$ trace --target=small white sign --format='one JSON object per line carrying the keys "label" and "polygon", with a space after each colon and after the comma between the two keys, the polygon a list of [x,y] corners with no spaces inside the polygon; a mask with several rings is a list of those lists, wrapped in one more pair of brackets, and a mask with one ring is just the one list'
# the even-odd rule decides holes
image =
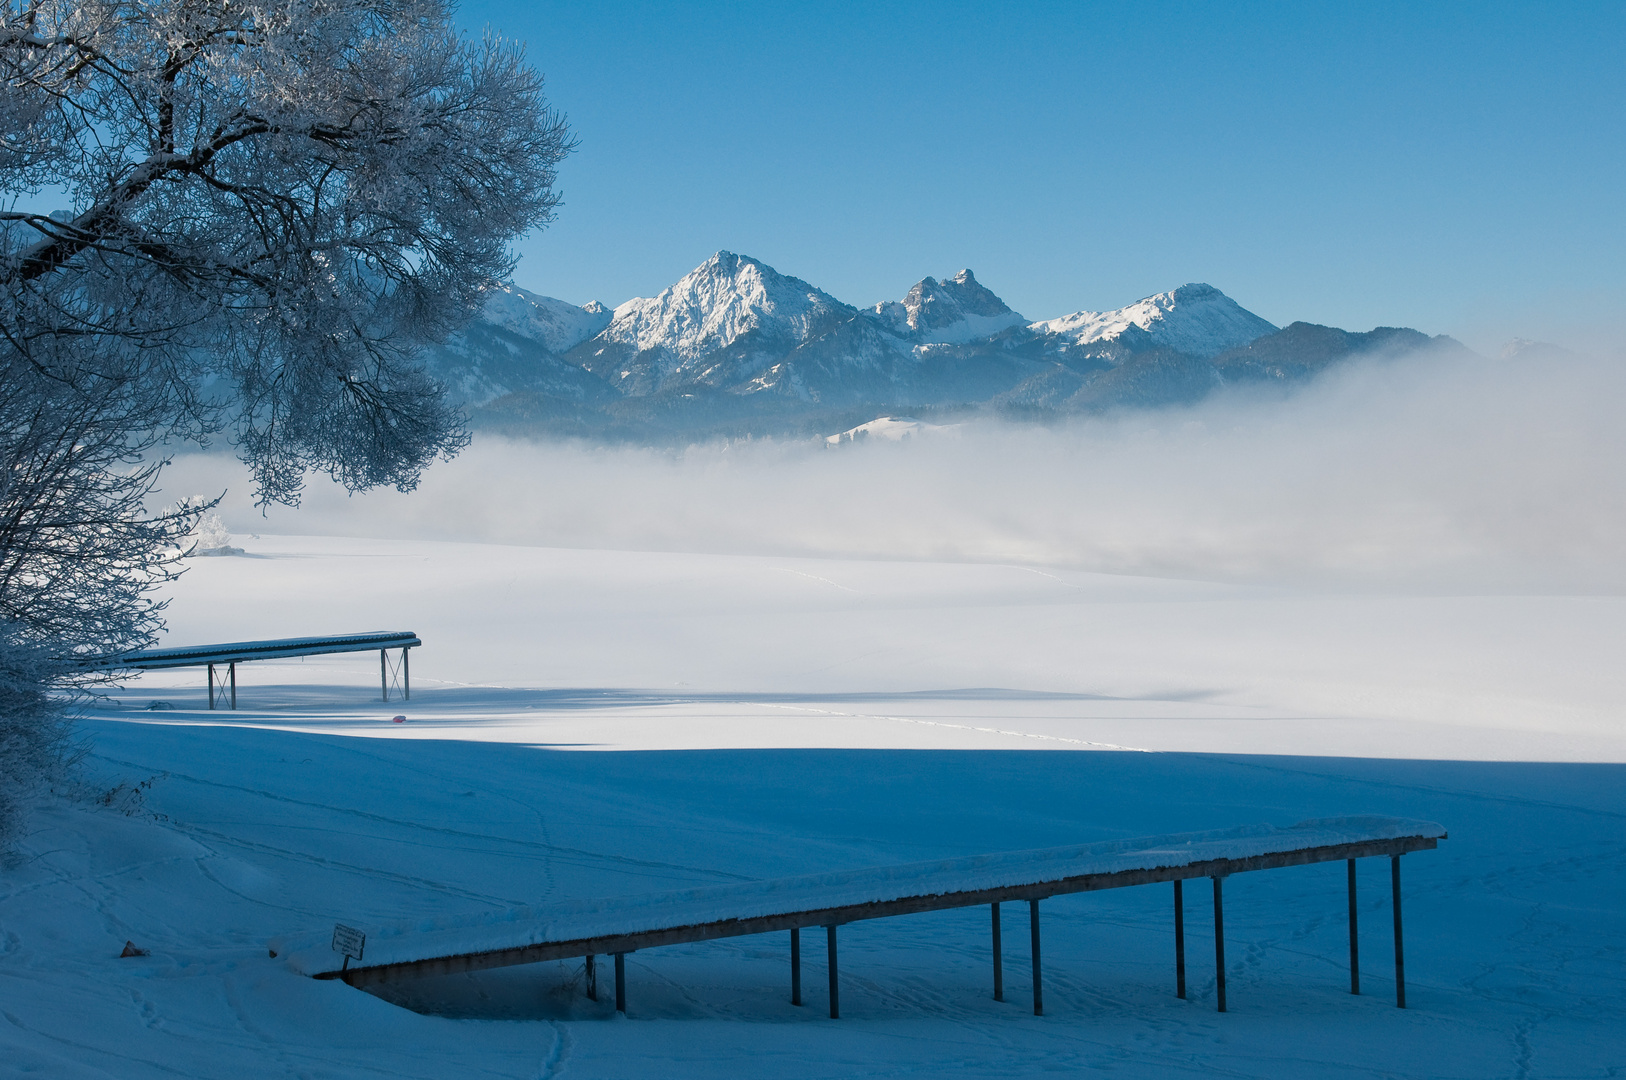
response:
{"label": "small white sign", "polygon": [[358,929],[341,924],[335,924],[332,942],[332,950],[343,953],[347,958],[362,959],[365,940],[365,934]]}

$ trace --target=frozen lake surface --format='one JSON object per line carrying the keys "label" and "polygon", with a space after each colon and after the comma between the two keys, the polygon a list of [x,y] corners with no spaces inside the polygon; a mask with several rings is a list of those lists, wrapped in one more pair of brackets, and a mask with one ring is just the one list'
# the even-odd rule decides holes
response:
{"label": "frozen lake surface", "polygon": [[[175,589],[167,645],[377,629],[416,630],[411,703],[379,703],[377,657],[343,656],[240,666],[238,712],[207,712],[201,671],[157,672],[135,680],[89,717],[84,790],[43,808],[0,879],[0,1071],[66,1077],[366,1077],[999,1076],[1096,1069],[1130,1077],[1603,1077],[1626,1072],[1626,732],[1621,717],[1626,601],[1619,597],[1325,593],[993,565],[637,553],[303,537],[264,537],[242,558],[199,559]],[[1343,866],[1332,864],[1237,876],[1226,887],[1229,1013],[1215,1014],[1210,919],[1202,889],[1186,894],[1190,1001],[1175,999],[1168,885],[1056,898],[1045,903],[1045,1017],[1030,1014],[1023,919],[1006,917],[1006,1003],[991,1001],[986,909],[851,924],[842,934],[842,1020],[824,1016],[821,951],[804,938],[804,1008],[788,1004],[788,941],[770,934],[629,955],[629,1017],[584,999],[580,962],[539,964],[395,987],[392,1001],[293,974],[265,945],[282,934],[463,917],[515,907],[1012,850],[1363,813],[1434,819],[1451,831],[1438,850],[1405,857],[1408,1005],[1392,1007],[1387,861],[1361,864],[1363,997],[1347,993]],[[126,939],[152,955],[117,959]]]}

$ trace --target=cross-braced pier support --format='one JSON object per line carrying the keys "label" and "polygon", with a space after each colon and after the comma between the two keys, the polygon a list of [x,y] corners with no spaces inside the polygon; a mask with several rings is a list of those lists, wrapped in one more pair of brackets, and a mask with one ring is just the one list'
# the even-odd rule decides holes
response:
{"label": "cross-braced pier support", "polygon": [[223,676],[217,678],[217,665],[213,663],[207,664],[209,710],[217,709],[217,700],[224,702],[229,700],[229,709],[236,710],[236,685],[235,662],[224,664],[225,672]]}
{"label": "cross-braced pier support", "polygon": [[389,649],[380,649],[380,665],[382,700],[388,702],[393,691],[399,691],[402,700],[410,700],[409,647],[401,647],[398,662],[391,662]]}

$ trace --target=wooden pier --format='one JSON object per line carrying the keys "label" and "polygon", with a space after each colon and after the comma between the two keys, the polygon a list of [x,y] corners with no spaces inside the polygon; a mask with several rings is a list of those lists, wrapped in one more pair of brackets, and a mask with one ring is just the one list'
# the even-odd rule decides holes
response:
{"label": "wooden pier", "polygon": [[354,986],[577,957],[614,956],[617,1009],[626,1011],[624,955],[641,949],[764,933],[789,932],[792,1003],[801,1004],[801,929],[826,928],[831,1017],[839,1016],[837,930],[849,922],[984,905],[991,906],[994,999],[1003,999],[1000,904],[1023,901],[1028,905],[1034,1013],[1043,1013],[1040,949],[1040,902],[1058,895],[1172,882],[1177,995],[1185,997],[1184,881],[1211,878],[1213,891],[1218,1009],[1226,1011],[1222,882],[1233,874],[1336,861],[1348,861],[1351,993],[1359,993],[1354,861],[1363,858],[1385,857],[1391,861],[1397,1006],[1405,1007],[1399,866],[1402,855],[1433,848],[1448,834],[1436,823],[1376,816],[1312,820],[1289,827],[1258,826],[989,855],[567,903],[428,928],[372,928],[365,961],[347,966],[318,944],[273,943],[295,970],[318,979],[341,979]]}

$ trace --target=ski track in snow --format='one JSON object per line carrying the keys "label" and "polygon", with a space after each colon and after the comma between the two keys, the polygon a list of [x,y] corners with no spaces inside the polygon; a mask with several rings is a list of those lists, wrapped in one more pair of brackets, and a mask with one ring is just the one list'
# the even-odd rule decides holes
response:
{"label": "ski track in snow", "polygon": [[[194,672],[147,677],[91,712],[83,791],[48,802],[0,872],[0,1075],[119,1077],[987,1077],[1104,1070],[1126,1077],[1602,1077],[1626,1074],[1626,785],[1611,670],[1595,661],[1626,643],[1622,605],[1594,598],[1580,628],[1596,655],[1546,625],[1522,635],[1528,597],[1482,603],[1453,635],[1438,631],[1447,601],[1390,599],[1395,620],[1368,619],[1342,599],[1253,601],[1189,583],[1110,581],[1066,571],[631,555],[273,538],[265,546],[298,559],[213,560],[178,585],[173,620],[185,641],[242,639],[225,597],[275,633],[354,624],[353,598],[407,555],[423,560],[421,595],[359,621],[414,626],[426,639],[410,706],[377,704],[377,672],[349,659],[240,669],[241,712],[207,713]],[[628,956],[630,1017],[615,1016],[607,958],[597,1004],[585,1000],[579,960],[422,981],[388,999],[295,976],[265,948],[278,935],[463,915],[503,907],[1100,839],[1357,812],[1439,819],[1452,838],[1404,860],[1409,1010],[1393,1009],[1387,861],[1360,863],[1362,996],[1349,996],[1342,865],[1236,875],[1226,886],[1228,1014],[1215,1014],[1211,911],[1200,885],[1187,889],[1188,1002],[1174,999],[1168,889],[1147,886],[1044,902],[1045,1017],[1031,1016],[1025,905],[1004,908],[1006,1003],[990,1000],[986,908],[851,924],[842,929],[842,1020],[825,1017],[823,935],[804,935],[803,1009],[788,1005],[786,941],[778,934],[651,950]],[[1461,716],[1512,691],[1556,707],[1476,726]],[[470,579],[489,572],[505,591],[468,618]],[[1322,613],[1326,651],[1289,616],[1300,602]],[[109,808],[93,794],[150,778],[150,787]],[[117,960],[126,939],[152,955]]]}

